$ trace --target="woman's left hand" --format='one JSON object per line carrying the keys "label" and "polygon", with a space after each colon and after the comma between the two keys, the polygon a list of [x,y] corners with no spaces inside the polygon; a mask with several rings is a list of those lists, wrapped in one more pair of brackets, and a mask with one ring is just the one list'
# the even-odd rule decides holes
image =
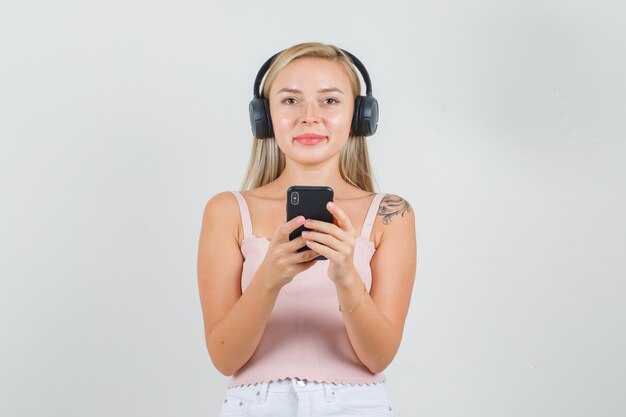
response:
{"label": "woman's left hand", "polygon": [[329,261],[328,275],[334,282],[338,282],[345,278],[351,273],[354,268],[353,257],[355,242],[355,231],[346,213],[333,203],[329,201],[327,208],[334,218],[334,222],[330,223],[311,219],[307,219],[303,226],[313,230],[303,232],[302,235],[307,241],[307,246],[316,252],[326,257]]}

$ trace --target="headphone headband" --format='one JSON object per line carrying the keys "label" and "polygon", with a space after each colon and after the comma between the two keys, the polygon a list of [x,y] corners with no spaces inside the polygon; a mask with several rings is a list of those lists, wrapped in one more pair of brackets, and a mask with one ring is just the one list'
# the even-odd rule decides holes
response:
{"label": "headphone headband", "polygon": [[[359,59],[349,52],[343,49],[339,49],[347,55],[352,62],[354,66],[358,69],[365,83],[366,89],[366,95],[371,97],[372,93],[372,87],[369,75],[365,67]],[[272,56],[262,65],[257,74],[253,88],[253,95],[256,99],[262,97],[262,94],[259,90],[264,76],[267,71],[276,57],[284,51],[280,51]]]}

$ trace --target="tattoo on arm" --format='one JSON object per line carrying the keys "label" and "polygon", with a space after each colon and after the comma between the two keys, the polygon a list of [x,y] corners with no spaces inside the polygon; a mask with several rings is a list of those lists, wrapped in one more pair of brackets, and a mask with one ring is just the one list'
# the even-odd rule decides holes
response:
{"label": "tattoo on arm", "polygon": [[405,212],[407,213],[411,211],[411,206],[407,201],[400,197],[396,195],[391,194],[387,194],[382,200],[379,206],[377,214],[383,216],[383,224],[387,225],[390,223],[393,216],[397,216],[399,214],[403,217]]}

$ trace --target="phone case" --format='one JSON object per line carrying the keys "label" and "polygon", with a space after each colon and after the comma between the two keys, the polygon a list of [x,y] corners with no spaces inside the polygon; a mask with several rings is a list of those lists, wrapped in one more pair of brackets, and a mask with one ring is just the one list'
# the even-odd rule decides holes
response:
{"label": "phone case", "polygon": [[[333,223],[333,215],[327,210],[326,205],[329,201],[333,201],[334,196],[334,192],[332,188],[327,186],[290,186],[287,191],[287,205],[286,209],[288,221],[302,214],[306,219],[314,219],[330,223]],[[289,240],[293,240],[301,235],[302,231],[311,230],[303,225],[290,233]],[[304,246],[297,251],[311,250],[308,246]],[[326,257],[320,255],[314,260],[326,260]]]}

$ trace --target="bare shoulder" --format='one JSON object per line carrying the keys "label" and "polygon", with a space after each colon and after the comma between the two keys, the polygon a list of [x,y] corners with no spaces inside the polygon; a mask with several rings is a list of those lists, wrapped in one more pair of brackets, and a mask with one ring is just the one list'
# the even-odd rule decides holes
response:
{"label": "bare shoulder", "polygon": [[218,210],[231,209],[237,207],[237,202],[236,198],[232,192],[228,191],[223,191],[211,197],[206,203],[205,210]]}
{"label": "bare shoulder", "polygon": [[387,237],[395,235],[404,235],[408,233],[414,233],[414,212],[412,207],[408,200],[396,194],[385,194],[379,204],[376,215],[375,225],[380,230],[381,242]]}
{"label": "bare shoulder", "polygon": [[[413,211],[409,202],[401,196],[394,194],[387,194],[381,199],[376,216],[380,216],[383,224],[388,225],[392,223],[395,218],[403,219],[405,216],[409,217],[413,217]],[[396,223],[402,221],[397,219]]]}
{"label": "bare shoulder", "polygon": [[205,205],[203,217],[203,223],[208,226],[218,227],[223,230],[225,228],[231,231],[231,235],[236,238],[238,238],[239,232],[239,209],[237,200],[234,194],[228,190],[217,194],[210,198]]}

